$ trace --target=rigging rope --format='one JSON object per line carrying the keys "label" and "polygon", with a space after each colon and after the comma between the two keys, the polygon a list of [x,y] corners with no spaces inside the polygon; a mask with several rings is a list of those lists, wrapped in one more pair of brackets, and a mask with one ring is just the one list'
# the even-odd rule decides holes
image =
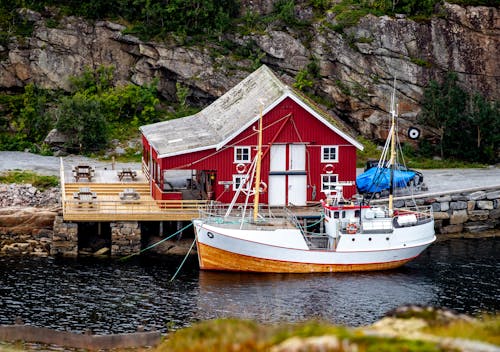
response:
{"label": "rigging rope", "polygon": [[118,260],[122,261],[128,259],[131,257],[138,255],[166,241],[183,231],[193,225],[191,221],[189,224],[177,231],[173,234],[149,246],[141,250],[137,253],[134,253],[130,255],[123,257]]}
{"label": "rigging rope", "polygon": [[322,212],[320,219],[317,221],[315,223],[304,226],[302,227],[306,228],[309,228],[315,226],[321,222],[324,218],[324,214]]}
{"label": "rigging rope", "polygon": [[177,270],[173,276],[170,280],[171,283],[176,277],[178,273],[179,273],[187,258],[193,248],[196,241],[196,237],[193,241],[189,250],[186,254],[183,260]]}
{"label": "rigging rope", "polygon": [[[201,158],[195,161],[190,162],[173,168],[171,169],[183,169],[188,167],[192,167],[194,165],[228,149],[233,147],[246,140],[256,135],[257,133],[258,132],[254,132],[252,133],[251,133],[247,136],[240,139],[236,141],[232,144],[230,145],[226,145],[222,147],[218,150],[216,150],[212,153]],[[291,115],[290,113],[275,121],[264,127],[263,126],[263,131],[269,128],[270,128],[276,124],[289,117]]]}

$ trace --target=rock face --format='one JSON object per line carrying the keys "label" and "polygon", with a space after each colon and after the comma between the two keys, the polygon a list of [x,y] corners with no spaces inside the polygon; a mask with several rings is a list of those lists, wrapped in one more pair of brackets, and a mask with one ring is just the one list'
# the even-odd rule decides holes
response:
{"label": "rock face", "polygon": [[[497,61],[500,54],[500,21],[497,7],[463,7],[446,3],[441,8],[442,15],[425,22],[416,22],[401,16],[397,18],[366,16],[354,27],[345,28],[341,34],[333,30],[338,21],[329,13],[323,20],[315,20],[306,33],[290,28],[277,30],[270,28],[264,33],[226,35],[223,39],[243,47],[252,47],[252,54],[246,59],[221,54],[222,44],[208,43],[183,47],[176,43],[162,43],[144,42],[135,37],[123,34],[124,26],[104,21],[91,24],[77,18],[65,18],[54,28],[47,26],[47,19],[35,12],[23,10],[23,15],[35,24],[33,35],[27,40],[14,41],[0,53],[6,59],[0,62],[0,88],[15,89],[32,82],[42,87],[53,89],[70,89],[69,77],[82,73],[85,67],[95,68],[101,65],[115,65],[116,84],[131,82],[142,85],[159,77],[159,90],[166,99],[175,100],[175,82],[181,82],[191,89],[190,101],[203,105],[220,96],[246,76],[259,63],[267,64],[280,74],[285,82],[293,83],[295,76],[313,60],[319,67],[319,74],[314,87],[315,93],[335,103],[333,111],[348,120],[362,134],[369,138],[384,139],[386,127],[382,122],[387,115],[394,76],[398,80],[397,85],[402,132],[407,126],[415,125],[424,86],[431,80],[441,78],[446,71],[455,71],[465,87],[472,91],[479,91],[491,99],[500,99],[500,69]],[[243,11],[266,14],[272,11],[273,0],[248,1],[242,3]],[[297,17],[314,20],[309,8],[296,8]]]}

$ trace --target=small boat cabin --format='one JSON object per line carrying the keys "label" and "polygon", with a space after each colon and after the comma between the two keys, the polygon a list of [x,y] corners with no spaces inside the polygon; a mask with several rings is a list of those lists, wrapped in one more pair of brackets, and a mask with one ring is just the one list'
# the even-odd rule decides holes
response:
{"label": "small boat cabin", "polygon": [[356,150],[364,147],[350,135],[347,128],[341,121],[322,110],[308,98],[283,83],[267,66],[263,65],[210,105],[196,114],[173,120],[165,121],[140,127],[143,144],[143,170],[149,180],[152,198],[159,200],[206,199],[229,203],[242,183],[241,202],[245,201],[246,194],[251,191],[249,171],[257,151],[259,121],[262,117],[262,138],[260,203],[275,206],[295,205],[302,206],[318,201],[333,191],[338,183],[352,182],[351,186],[344,186],[343,193],[346,198],[356,193],[354,181],[356,177]]}

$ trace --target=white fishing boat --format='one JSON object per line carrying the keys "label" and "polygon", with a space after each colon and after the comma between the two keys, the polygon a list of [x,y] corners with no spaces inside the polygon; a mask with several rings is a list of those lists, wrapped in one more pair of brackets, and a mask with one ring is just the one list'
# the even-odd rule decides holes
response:
{"label": "white fishing boat", "polygon": [[[321,203],[316,216],[307,215],[297,209],[293,212],[287,208],[264,208],[259,202],[260,184],[260,165],[262,137],[260,133],[257,154],[247,174],[247,183],[254,185],[252,191],[247,191],[246,202],[242,204],[235,204],[241,191],[245,192],[245,185],[241,184],[232,203],[226,206],[214,202],[200,212],[200,217],[193,220],[200,268],[204,270],[214,270],[281,273],[338,272],[384,270],[401,266],[418,256],[435,240],[434,221],[431,206],[394,208],[393,193],[389,195],[388,206],[365,204],[361,197],[345,201],[342,192],[343,186],[352,185],[354,182],[338,182],[335,190],[330,192]],[[381,154],[389,156],[389,164],[394,166],[396,155],[396,114],[393,94],[391,109],[391,127],[386,146],[390,152]],[[253,207],[248,201],[253,197]]]}

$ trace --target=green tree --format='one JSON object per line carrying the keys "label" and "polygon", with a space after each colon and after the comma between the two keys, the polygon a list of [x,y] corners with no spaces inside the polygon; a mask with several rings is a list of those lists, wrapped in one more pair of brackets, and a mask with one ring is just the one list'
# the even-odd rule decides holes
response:
{"label": "green tree", "polygon": [[471,118],[474,133],[475,145],[478,151],[478,157],[481,162],[493,163],[497,162],[500,151],[500,107],[498,102],[488,102],[482,95],[475,93],[470,101],[469,113]]}
{"label": "green tree", "polygon": [[89,99],[81,94],[78,93],[71,97],[64,97],[55,112],[57,120],[56,125],[57,129],[68,137],[68,147],[77,149],[81,152],[87,152],[96,151],[105,147],[107,142],[108,126],[101,108],[101,104],[96,100]]}
{"label": "green tree", "polygon": [[25,92],[23,95],[23,107],[21,108],[18,121],[22,124],[22,129],[29,141],[35,143],[43,141],[51,127],[52,123],[49,114],[45,113],[47,101],[45,92],[37,88],[31,83],[25,86]]}
{"label": "green tree", "polygon": [[420,123],[431,127],[437,131],[437,135],[439,142],[439,149],[441,158],[450,157],[463,157],[460,147],[464,141],[459,139],[470,126],[470,122],[465,114],[468,94],[457,85],[457,77],[455,73],[448,73],[442,84],[432,80],[425,90],[422,103],[422,112],[419,119]]}
{"label": "green tree", "polygon": [[181,110],[186,110],[187,106],[187,98],[190,92],[188,87],[184,85],[179,82],[176,82],[176,96],[180,106]]}
{"label": "green tree", "polygon": [[[460,87],[455,73],[448,73],[442,84],[432,80],[425,90],[422,105],[422,112],[419,118],[419,122],[432,128],[436,131],[439,151],[442,158],[453,158],[467,161],[489,163],[498,161],[500,142],[500,125],[499,102],[487,102],[482,95],[476,93],[471,96]],[[422,149],[429,150],[429,145],[423,140]]]}

